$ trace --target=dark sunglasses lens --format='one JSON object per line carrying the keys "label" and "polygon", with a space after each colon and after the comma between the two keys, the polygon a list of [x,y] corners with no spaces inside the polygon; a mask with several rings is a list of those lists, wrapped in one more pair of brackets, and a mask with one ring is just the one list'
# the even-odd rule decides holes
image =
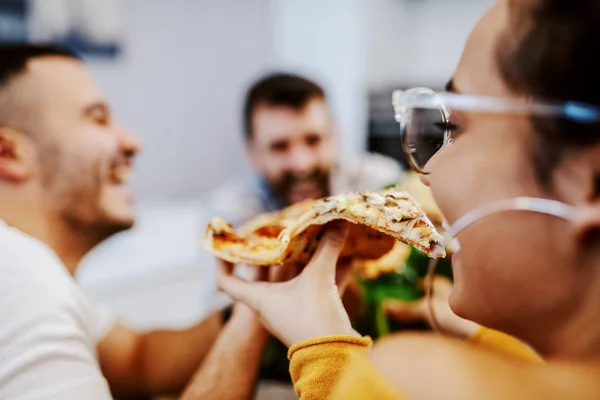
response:
{"label": "dark sunglasses lens", "polygon": [[413,164],[421,173],[427,163],[443,146],[445,142],[447,122],[441,109],[412,108],[407,110],[405,122],[401,126],[401,133],[404,141],[405,151]]}

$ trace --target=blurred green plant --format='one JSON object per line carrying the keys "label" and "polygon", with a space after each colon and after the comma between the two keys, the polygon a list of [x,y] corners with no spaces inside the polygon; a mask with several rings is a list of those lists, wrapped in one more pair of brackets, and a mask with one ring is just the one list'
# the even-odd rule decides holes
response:
{"label": "blurred green plant", "polygon": [[[382,275],[375,279],[368,280],[364,279],[358,279],[362,291],[363,305],[361,328],[369,330],[369,334],[376,338],[389,334],[395,330],[392,322],[383,308],[383,303],[388,299],[394,299],[408,302],[417,300],[423,297],[425,293],[420,289],[419,282],[426,277],[431,259],[415,248],[411,248],[408,258],[404,261],[399,260],[398,270],[393,272]],[[452,274],[450,258],[437,259],[435,274],[442,275],[452,279]]]}

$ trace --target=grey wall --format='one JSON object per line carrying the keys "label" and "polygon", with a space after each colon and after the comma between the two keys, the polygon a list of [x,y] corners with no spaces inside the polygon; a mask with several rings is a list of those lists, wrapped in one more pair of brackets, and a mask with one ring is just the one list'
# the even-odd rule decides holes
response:
{"label": "grey wall", "polygon": [[144,152],[138,160],[134,188],[139,200],[198,195],[244,167],[244,163],[240,133],[240,104],[242,93],[248,82],[267,67],[269,46],[268,25],[269,0],[128,0],[123,2],[126,32],[124,53],[117,62],[89,61],[91,69],[113,105],[118,118],[141,137],[145,145]]}
{"label": "grey wall", "polygon": [[368,60],[368,85],[372,88],[380,88],[390,84],[442,84],[451,77],[462,52],[466,40],[477,21],[494,0],[371,0],[366,14],[368,30],[367,42]]}

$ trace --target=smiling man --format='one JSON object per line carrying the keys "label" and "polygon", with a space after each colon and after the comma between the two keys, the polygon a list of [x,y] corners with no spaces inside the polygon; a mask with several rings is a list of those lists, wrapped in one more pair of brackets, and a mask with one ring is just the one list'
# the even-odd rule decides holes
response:
{"label": "smiling man", "polygon": [[[133,158],[140,149],[139,140],[113,120],[108,105],[83,64],[74,54],[52,47],[14,45],[0,48],[0,398],[89,399],[107,399],[111,397],[134,397],[180,393],[199,369],[221,328],[220,318],[217,314],[184,331],[135,332],[120,324],[108,312],[87,299],[72,278],[80,261],[89,250],[108,237],[133,225],[132,195],[125,185],[131,172]],[[230,371],[238,364],[219,356],[222,345],[210,352],[211,369],[200,370],[189,387],[189,400],[197,393],[206,399],[240,398],[240,393],[251,393],[255,374],[251,367]],[[240,306],[235,311],[222,340],[248,359],[257,342],[267,335],[254,314]],[[219,363],[230,363],[216,386],[213,381]]]}
{"label": "smiling man", "polygon": [[216,214],[237,225],[265,211],[275,211],[302,200],[324,197],[332,194],[355,190],[378,190],[389,184],[398,182],[403,174],[400,165],[394,160],[377,154],[362,154],[345,163],[340,159],[339,146],[340,135],[336,130],[335,122],[328,104],[325,92],[318,84],[302,76],[285,73],[273,73],[258,80],[250,88],[245,97],[243,116],[244,138],[248,157],[254,171],[242,179],[227,183],[211,194],[209,202]]}

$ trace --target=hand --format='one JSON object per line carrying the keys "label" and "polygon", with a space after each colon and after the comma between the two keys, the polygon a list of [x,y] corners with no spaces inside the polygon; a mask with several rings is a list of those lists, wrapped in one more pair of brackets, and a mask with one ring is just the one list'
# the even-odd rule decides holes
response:
{"label": "hand", "polygon": [[[331,224],[320,243],[318,248],[312,259],[299,275],[285,282],[247,282],[233,276],[227,264],[223,263],[222,271],[218,278],[219,287],[237,301],[244,303],[258,313],[266,328],[283,343],[288,346],[303,341],[319,337],[335,335],[344,335],[361,336],[352,327],[348,316],[342,304],[340,293],[350,280],[351,263],[337,262],[344,245],[348,230],[346,224]],[[285,273],[286,265],[280,272]]]}
{"label": "hand", "polygon": [[[265,337],[268,337],[268,331],[264,327],[257,314],[250,308],[244,304],[239,302],[234,302],[230,319],[227,323],[227,325],[237,325],[248,331],[257,332],[264,332]],[[263,282],[269,280],[269,269],[265,268],[253,268],[242,271],[243,278],[251,282]],[[217,264],[220,270],[227,268],[232,274],[234,270],[234,266],[219,259],[217,259]],[[277,278],[281,279],[281,274],[275,274]]]}
{"label": "hand", "polygon": [[[436,275],[433,280],[433,298],[429,299],[425,297],[416,301],[406,302],[394,299],[386,300],[383,305],[385,310],[391,318],[402,322],[421,321],[425,321],[431,326],[435,324],[443,333],[462,339],[466,339],[473,335],[480,325],[462,318],[453,313],[449,305],[449,298],[452,288],[452,284],[447,278]],[[431,280],[425,279],[420,282],[420,286],[427,291],[429,288]]]}

